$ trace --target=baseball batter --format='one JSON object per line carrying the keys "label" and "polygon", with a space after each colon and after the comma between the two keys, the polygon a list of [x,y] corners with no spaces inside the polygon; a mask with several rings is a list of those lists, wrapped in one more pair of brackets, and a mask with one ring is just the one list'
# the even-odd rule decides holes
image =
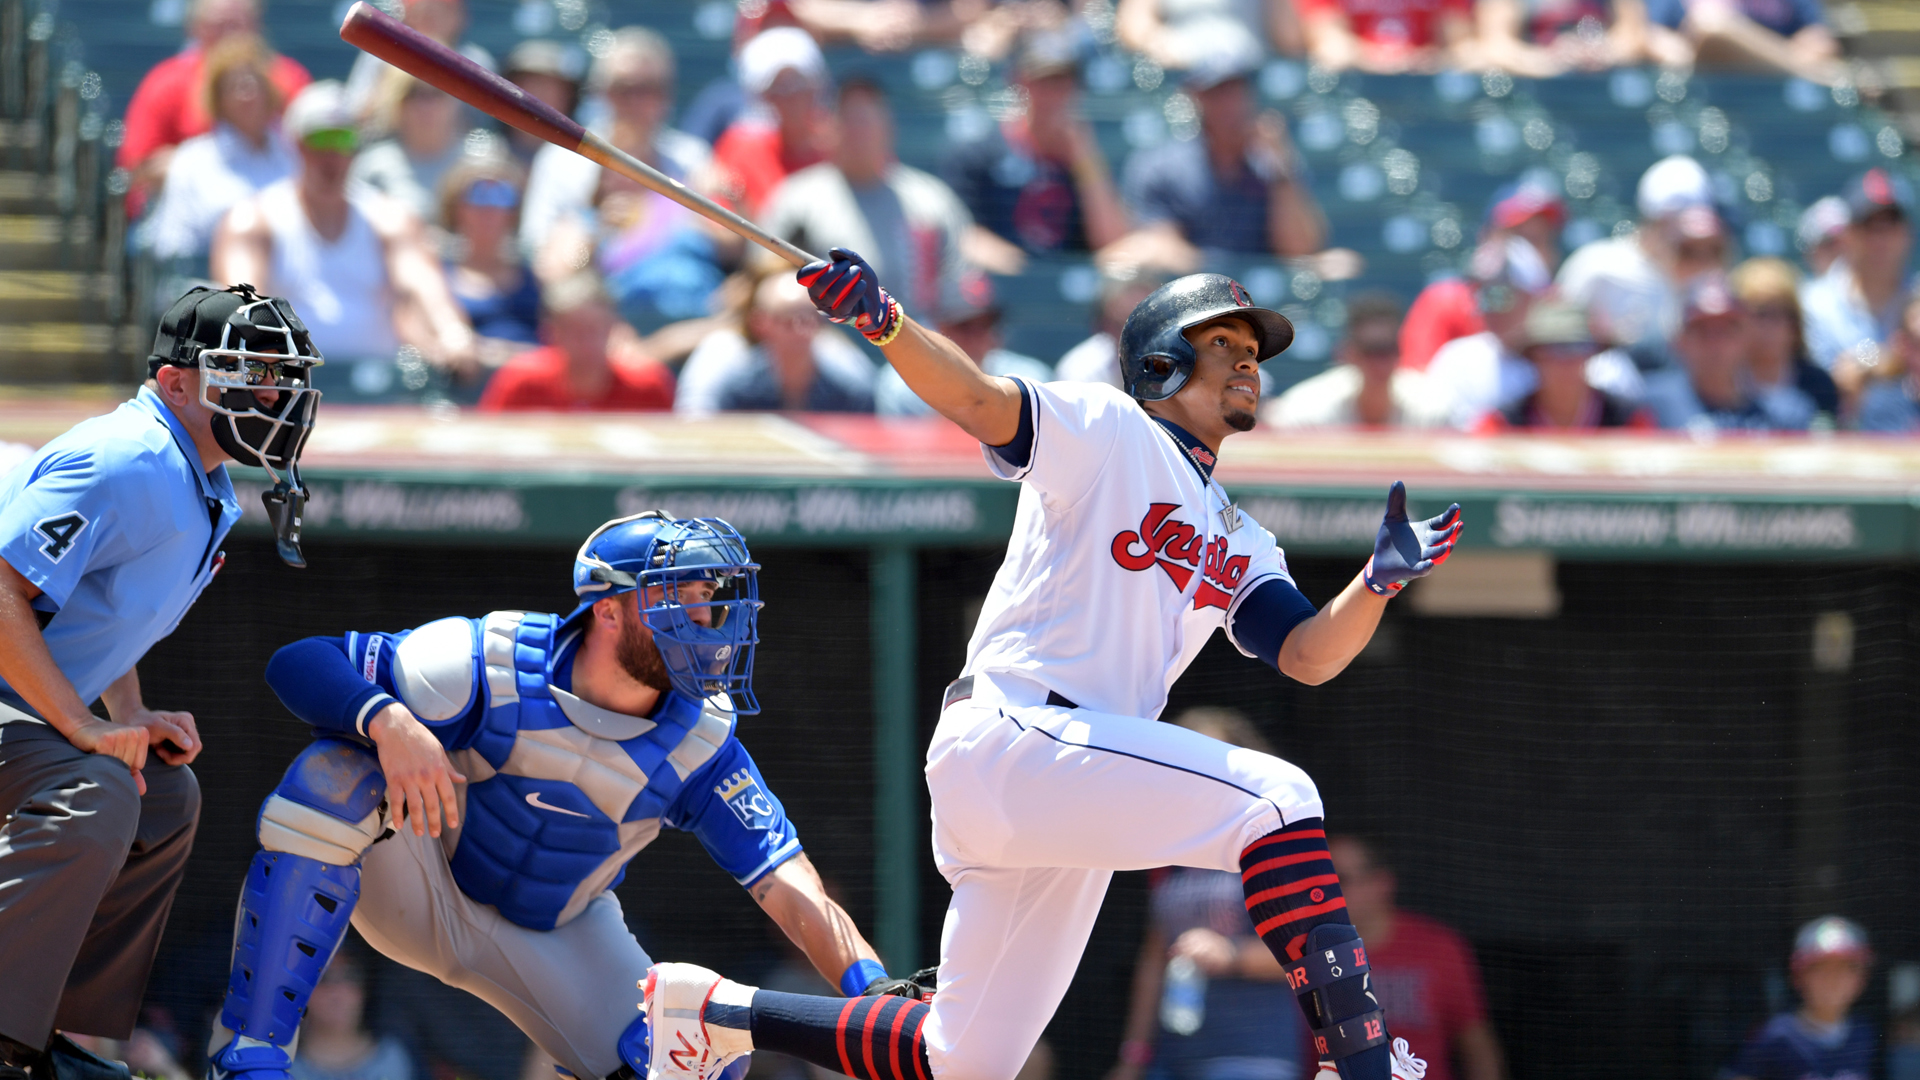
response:
{"label": "baseball batter", "polygon": [[942,935],[937,991],[882,982],[854,1002],[783,994],[743,986],[689,964],[657,964],[644,982],[651,1033],[650,1080],[702,1080],[757,1047],[791,1054],[864,1080],[1010,1080],[1025,1061],[1068,987],[1113,871],[1172,865],[1240,871],[1255,929],[1284,965],[1322,1055],[1321,1080],[1418,1080],[1425,1065],[1388,1031],[1327,850],[1319,793],[1306,773],[1287,762],[1156,721],[1171,686],[1218,627],[1244,652],[1309,685],[1336,676],[1368,642],[1391,595],[1448,558],[1461,526],[1458,506],[1425,523],[1407,520],[1404,486],[1393,484],[1372,559],[1340,594],[1319,611],[1297,590],[1273,536],[1235,507],[1211,476],[1222,439],[1255,425],[1259,363],[1288,347],[1294,330],[1279,313],[1253,305],[1238,282],[1212,273],[1179,278],[1149,295],[1129,316],[1119,341],[1126,392],[1098,384],[1035,383],[986,375],[950,342],[907,318],[858,254],[839,249],[799,273],[822,311],[863,331],[920,397],[981,441],[991,471],[1022,486],[1012,540],[972,638],[963,674],[948,689],[927,758],[936,863],[954,889]]}

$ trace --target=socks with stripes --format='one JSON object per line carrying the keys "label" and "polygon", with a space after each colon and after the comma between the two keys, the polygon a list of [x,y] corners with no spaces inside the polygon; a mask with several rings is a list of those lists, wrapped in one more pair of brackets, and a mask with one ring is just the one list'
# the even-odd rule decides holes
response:
{"label": "socks with stripes", "polygon": [[[931,1008],[924,1002],[894,995],[843,999],[800,995],[755,989],[747,1012],[754,1048],[783,1053],[858,1080],[933,1080],[921,1032]],[[738,1009],[709,1003],[707,1020],[738,1027],[738,1018],[713,1016],[715,1008]]]}
{"label": "socks with stripes", "polygon": [[[1252,842],[1241,854],[1244,899],[1257,933],[1283,965],[1302,959],[1311,935],[1318,947],[1325,947],[1337,940],[1360,946],[1358,935],[1352,932],[1343,894],[1329,852],[1322,818],[1301,820]],[[1318,1030],[1379,1009],[1366,979],[1351,978],[1297,997],[1311,1028]],[[1389,1080],[1391,1072],[1390,1046],[1381,1044],[1335,1062],[1344,1080]],[[1316,927],[1329,927],[1316,935]]]}

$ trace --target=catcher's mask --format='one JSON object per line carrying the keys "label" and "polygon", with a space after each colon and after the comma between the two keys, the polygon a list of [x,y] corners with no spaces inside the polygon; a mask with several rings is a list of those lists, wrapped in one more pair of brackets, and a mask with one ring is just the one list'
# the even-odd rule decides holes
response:
{"label": "catcher's mask", "polygon": [[[300,511],[308,495],[297,462],[315,421],[320,393],[312,387],[312,369],[324,362],[288,300],[259,295],[251,285],[240,284],[222,291],[198,285],[176,301],[162,317],[148,361],[150,377],[164,366],[194,367],[199,371],[201,400],[213,413],[212,434],[219,447],[241,464],[264,468],[275,486],[262,496],[275,531],[278,553],[291,567],[306,565],[299,545]],[[263,402],[258,394],[267,389],[278,395],[271,403]]]}
{"label": "catcher's mask", "polygon": [[[751,686],[760,602],[757,590],[757,569],[744,539],[729,523],[716,518],[673,519],[663,511],[654,510],[608,522],[588,537],[576,556],[573,579],[581,604],[570,620],[602,598],[640,590],[638,613],[650,629],[675,690],[698,701],[724,695],[737,715],[760,711]],[[697,582],[713,583],[712,596],[696,600],[697,593],[681,586]],[[691,614],[700,608],[709,611],[710,625],[702,626]],[[658,587],[658,594],[650,597],[647,590]]]}

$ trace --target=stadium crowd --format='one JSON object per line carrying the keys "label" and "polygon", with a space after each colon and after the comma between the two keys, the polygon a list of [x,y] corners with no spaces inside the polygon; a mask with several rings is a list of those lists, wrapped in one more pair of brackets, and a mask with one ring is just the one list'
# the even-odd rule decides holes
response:
{"label": "stadium crowd", "polygon": [[[1638,64],[1756,69],[1832,84],[1844,73],[1816,0],[1119,0],[1012,0],[757,0],[739,5],[731,69],[675,114],[675,55],[664,36],[638,25],[600,35],[591,56],[553,39],[525,39],[498,62],[475,45],[465,51],[626,150],[814,251],[842,245],[864,253],[903,302],[993,372],[1118,382],[1113,335],[1131,304],[1158,282],[1233,254],[1358,270],[1316,201],[1284,116],[1264,109],[1253,81],[1268,55],[1300,55],[1323,69],[1405,74],[1454,67],[1541,76]],[[266,43],[256,0],[195,0],[186,49],[152,69],[129,103],[119,159],[131,171],[135,245],[160,269],[156,300],[191,279],[245,280],[293,299],[330,361],[320,377],[336,403],[445,399],[483,409],[805,410],[915,415],[928,411],[873,354],[816,317],[779,263],[675,203],[577,156],[497,126],[434,88],[363,55],[346,81],[317,81]],[[1277,426],[1449,426],[1461,429],[1920,430],[1920,390],[1913,362],[1920,316],[1909,287],[1912,191],[1896,172],[1871,168],[1803,214],[1799,266],[1773,257],[1736,261],[1737,237],[1702,165],[1678,155],[1649,168],[1637,189],[1638,226],[1561,252],[1567,206],[1557,190],[1529,176],[1495,195],[1463,274],[1443,274],[1407,305],[1357,279],[1332,367],[1270,399],[1265,418]],[[857,70],[831,71],[821,44],[885,52],[941,43],[1005,65],[1018,107],[974,137],[950,140],[937,176],[900,163],[886,88]],[[1105,14],[1120,45],[1164,67],[1194,104],[1192,131],[1110,162],[1078,110],[1091,21]],[[1102,280],[1091,335],[1060,357],[1006,350],[992,277],[1018,273],[1030,258],[1087,258]],[[431,37],[461,46],[467,17],[459,0],[407,0],[405,20]]]}

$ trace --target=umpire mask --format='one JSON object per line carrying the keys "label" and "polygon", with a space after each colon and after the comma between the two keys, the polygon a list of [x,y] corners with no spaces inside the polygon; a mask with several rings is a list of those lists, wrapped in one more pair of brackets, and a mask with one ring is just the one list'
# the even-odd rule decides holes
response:
{"label": "umpire mask", "polygon": [[[282,560],[295,567],[306,565],[299,547],[300,511],[308,495],[297,463],[315,421],[320,393],[312,387],[312,369],[324,362],[288,300],[260,295],[250,285],[240,284],[221,291],[199,285],[177,300],[161,319],[149,363],[150,377],[163,366],[188,366],[199,370],[201,401],[215,414],[210,428],[217,444],[238,463],[265,469],[275,486],[263,496]],[[276,393],[273,401],[262,401],[262,390]]]}

